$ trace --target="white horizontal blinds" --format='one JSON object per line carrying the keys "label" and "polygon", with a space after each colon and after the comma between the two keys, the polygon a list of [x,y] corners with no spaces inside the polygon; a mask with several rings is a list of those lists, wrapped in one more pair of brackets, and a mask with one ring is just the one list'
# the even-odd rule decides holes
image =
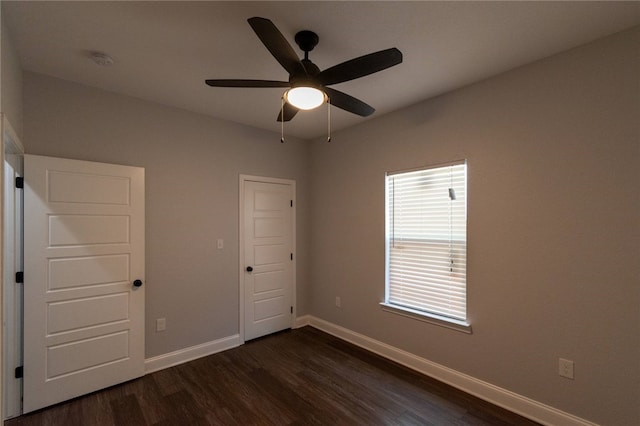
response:
{"label": "white horizontal blinds", "polygon": [[387,176],[388,230],[388,274],[387,303],[393,304],[466,321],[466,166],[465,163],[395,174]]}

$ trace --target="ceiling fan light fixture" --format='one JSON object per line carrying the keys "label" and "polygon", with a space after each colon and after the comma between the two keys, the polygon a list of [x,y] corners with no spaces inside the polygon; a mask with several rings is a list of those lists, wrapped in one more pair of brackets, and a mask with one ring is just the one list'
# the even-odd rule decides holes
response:
{"label": "ceiling fan light fixture", "polygon": [[[346,82],[372,74],[402,63],[402,54],[396,47],[382,50],[354,58],[322,70],[309,59],[309,53],[317,45],[319,38],[317,34],[308,30],[299,31],[295,36],[295,41],[304,53],[304,59],[300,58],[280,31],[269,19],[258,17],[248,18],[248,23],[266,48],[289,75],[288,81],[244,79],[208,79],[204,82],[212,87],[265,88],[283,88],[282,102],[277,122],[289,121],[301,110],[309,110],[319,107],[324,102],[348,112],[364,117],[374,114],[375,109],[361,100],[328,86]],[[327,108],[329,116],[331,108]]]}
{"label": "ceiling fan light fixture", "polygon": [[284,97],[285,101],[295,107],[302,110],[311,110],[316,108],[323,104],[326,100],[326,96],[324,92],[316,88],[302,86],[300,87],[295,87],[290,89],[285,92]]}

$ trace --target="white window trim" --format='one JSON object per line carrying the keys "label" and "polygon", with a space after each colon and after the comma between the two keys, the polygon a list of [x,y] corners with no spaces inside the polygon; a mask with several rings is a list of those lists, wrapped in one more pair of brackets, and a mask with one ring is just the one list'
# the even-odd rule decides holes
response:
{"label": "white window trim", "polygon": [[451,329],[457,331],[469,334],[472,334],[472,328],[469,322],[443,316],[428,312],[418,310],[402,306],[384,302],[380,302],[381,310],[388,312],[416,320]]}
{"label": "white window trim", "polygon": [[[450,317],[395,304],[388,302],[389,297],[388,274],[389,251],[385,247],[385,300],[380,302],[381,310],[412,319],[428,323],[468,334],[472,334],[472,329],[471,324],[468,320],[468,311],[466,320],[462,320]],[[433,168],[444,167],[453,165],[466,164],[467,160],[458,160],[450,162],[431,165],[409,169],[391,171],[386,173],[386,176],[392,176],[397,174]],[[387,221],[388,203],[387,197],[385,194],[385,221]]]}

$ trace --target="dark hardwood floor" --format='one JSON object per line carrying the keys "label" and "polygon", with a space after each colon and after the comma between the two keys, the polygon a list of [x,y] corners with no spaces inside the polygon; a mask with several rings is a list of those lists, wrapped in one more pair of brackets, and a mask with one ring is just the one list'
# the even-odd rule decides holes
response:
{"label": "dark hardwood floor", "polygon": [[132,381],[5,422],[5,426],[42,425],[369,425],[535,425],[535,423],[434,380],[310,327],[279,333],[249,342],[240,347],[157,372]]}

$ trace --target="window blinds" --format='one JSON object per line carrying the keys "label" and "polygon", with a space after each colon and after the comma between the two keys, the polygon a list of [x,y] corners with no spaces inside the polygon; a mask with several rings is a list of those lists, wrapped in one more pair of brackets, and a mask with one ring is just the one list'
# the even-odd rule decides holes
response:
{"label": "window blinds", "polygon": [[452,165],[387,175],[387,286],[386,303],[466,321],[466,163],[457,163]]}

